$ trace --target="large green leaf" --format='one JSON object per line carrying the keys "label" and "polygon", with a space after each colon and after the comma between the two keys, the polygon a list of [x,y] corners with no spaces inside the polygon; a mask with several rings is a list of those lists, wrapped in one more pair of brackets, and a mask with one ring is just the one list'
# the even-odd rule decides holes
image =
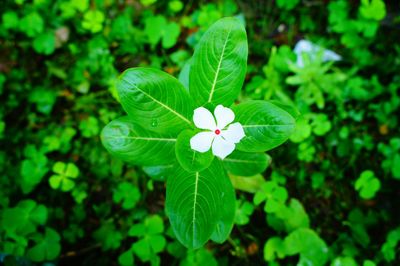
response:
{"label": "large green leaf", "polygon": [[263,152],[275,148],[287,140],[294,130],[295,126],[295,119],[286,111],[272,103],[265,101],[248,101],[233,107],[233,110],[236,116],[236,120],[242,124],[246,136],[237,145],[237,149],[246,152]]}
{"label": "large green leaf", "polygon": [[201,153],[192,149],[190,145],[190,139],[198,132],[191,130],[184,130],[178,137],[175,147],[176,157],[179,163],[186,171],[191,172],[201,171],[208,167],[212,163],[214,156],[211,151],[211,148],[208,152]]}
{"label": "large green leaf", "polygon": [[224,165],[228,172],[235,175],[244,176],[252,176],[259,173],[263,172],[268,166],[271,159],[267,154],[263,153],[253,153],[243,152],[236,150],[226,158],[223,161]]}
{"label": "large green leaf", "polygon": [[224,188],[223,193],[221,196],[221,200],[222,206],[219,212],[219,219],[213,233],[212,232],[211,238],[214,242],[223,243],[229,236],[233,227],[236,209],[236,200],[235,191],[230,180],[228,176],[225,175],[225,171],[221,170],[221,174],[224,174],[221,180],[224,184],[223,185]]}
{"label": "large green leaf", "polygon": [[107,125],[103,130],[101,136],[102,142],[105,148],[114,156],[122,160],[133,164],[142,165],[159,165],[171,163],[175,160],[175,153],[174,146],[177,138],[160,136],[162,135],[144,129],[134,123],[132,118],[126,116],[114,120]]}
{"label": "large green leaf", "polygon": [[195,49],[190,70],[190,92],[197,105],[203,105],[207,103],[222,104],[229,107],[239,95],[245,77],[248,51],[247,38],[245,29],[242,23],[236,18],[223,18],[212,25],[204,35]]}
{"label": "large green leaf", "polygon": [[146,68],[131,68],[122,73],[117,84],[117,88],[121,103],[124,109],[133,120],[144,128],[159,133],[178,135],[183,129],[192,127],[193,103],[188,93],[183,86],[178,80],[166,73],[156,69]]}
{"label": "large green leaf", "polygon": [[230,195],[232,187],[223,169],[221,164],[218,160],[214,160],[210,167],[201,172],[186,172],[183,168],[177,167],[172,175],[168,177],[167,182],[166,205],[166,210],[176,237],[182,244],[188,248],[194,249],[199,248],[204,245],[211,236],[222,217],[221,217],[226,197]]}

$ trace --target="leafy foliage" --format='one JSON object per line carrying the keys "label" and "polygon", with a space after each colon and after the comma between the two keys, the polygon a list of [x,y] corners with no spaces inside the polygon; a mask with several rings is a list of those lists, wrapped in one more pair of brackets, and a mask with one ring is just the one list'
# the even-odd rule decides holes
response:
{"label": "leafy foliage", "polygon": [[[372,0],[350,1],[341,0],[321,1],[276,0],[271,1],[219,0],[215,1],[149,0],[126,1],[104,0],[5,0],[0,4],[0,265],[11,265],[224,265],[398,265],[400,237],[398,209],[398,184],[400,177],[400,140],[399,136],[400,80],[399,9],[394,1]],[[193,109],[203,105],[211,111],[221,102],[235,111],[235,121],[258,127],[244,127],[247,136],[223,162],[211,154],[194,153],[186,143],[191,134],[197,133],[192,121]],[[193,196],[186,201],[170,198],[171,184],[180,182],[193,192],[196,174],[207,183],[213,196],[221,199],[211,210],[216,216],[206,220],[209,226],[198,242],[206,245],[193,251],[180,244],[185,235],[176,230],[179,219],[169,217],[165,209],[174,211],[193,202]],[[324,48],[316,52],[296,52],[296,42],[302,38]],[[333,51],[341,56],[340,62],[326,61],[323,51]],[[223,197],[209,181],[214,180],[225,192]],[[182,208],[188,212],[179,217],[190,221],[191,208]],[[212,198],[204,198],[199,194],[197,200],[215,204]],[[201,217],[200,208],[208,211],[206,204],[197,208],[197,217]],[[198,183],[202,193],[207,191],[204,183]]]}

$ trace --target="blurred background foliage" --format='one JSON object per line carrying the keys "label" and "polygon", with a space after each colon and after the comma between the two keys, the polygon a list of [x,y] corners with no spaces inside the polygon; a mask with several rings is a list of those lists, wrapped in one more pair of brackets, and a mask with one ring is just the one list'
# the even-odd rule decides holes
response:
{"label": "blurred background foliage", "polygon": [[[400,93],[400,4],[395,1],[371,0],[262,0],[258,1],[232,0],[207,1],[151,0],[1,0],[0,10],[0,264],[11,265],[189,265],[319,265],[349,266],[399,265],[400,217],[400,133],[399,129]],[[228,241],[221,245],[210,243],[200,250],[188,251],[176,241],[164,212],[165,191],[163,169],[148,167],[142,169],[127,165],[111,157],[100,144],[99,130],[112,119],[121,115],[114,84],[119,73],[129,67],[150,66],[163,69],[176,77],[182,71],[200,37],[213,22],[224,16],[237,16],[245,23],[249,42],[249,66],[240,101],[262,99],[278,101],[299,110],[296,132],[286,144],[269,153],[272,162],[265,174],[248,178],[230,175],[237,190],[236,225]],[[342,59],[337,62],[326,62],[321,55],[296,54],[292,48],[302,38],[338,53]]]}

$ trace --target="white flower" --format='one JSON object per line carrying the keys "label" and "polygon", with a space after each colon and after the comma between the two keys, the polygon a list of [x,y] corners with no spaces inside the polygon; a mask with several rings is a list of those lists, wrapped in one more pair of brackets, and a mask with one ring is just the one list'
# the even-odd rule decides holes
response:
{"label": "white flower", "polygon": [[210,111],[203,107],[200,107],[194,110],[193,120],[197,128],[204,129],[208,131],[198,133],[191,138],[190,143],[192,149],[199,152],[207,152],[212,146],[212,151],[214,155],[222,159],[223,159],[233,152],[235,148],[235,144],[239,142],[245,135],[242,125],[238,122],[231,124],[234,120],[235,116],[232,110],[221,105],[218,105],[214,111],[214,117]]}

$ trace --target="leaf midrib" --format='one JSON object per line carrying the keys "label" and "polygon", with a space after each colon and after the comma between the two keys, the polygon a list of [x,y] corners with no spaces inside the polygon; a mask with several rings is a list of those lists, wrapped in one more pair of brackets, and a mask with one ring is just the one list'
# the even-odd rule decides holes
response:
{"label": "leaf midrib", "polygon": [[144,95],[148,97],[161,106],[174,114],[190,125],[191,125],[191,122],[186,118],[182,115],[173,109],[169,106],[161,102],[153,97],[149,94],[139,88],[139,87],[125,79],[125,80],[127,83],[135,88]]}
{"label": "leaf midrib", "polygon": [[287,127],[292,127],[295,125],[291,124],[278,124],[276,125],[242,125],[243,128],[251,128],[266,127],[282,127],[280,126]]}
{"label": "leaf midrib", "polygon": [[249,163],[256,164],[265,162],[266,161],[251,160],[253,161],[247,160],[235,159],[231,159],[228,158],[224,159],[226,162],[230,162],[245,163]]}
{"label": "leaf midrib", "polygon": [[213,82],[209,97],[208,102],[210,103],[212,99],[215,90],[216,82],[217,84],[217,79],[219,75],[219,72],[221,68],[222,60],[224,56],[226,46],[228,42],[230,34],[232,30],[232,26],[229,30],[228,34],[224,43],[219,61]]}
{"label": "leaf midrib", "polygon": [[193,228],[193,240],[192,245],[195,246],[195,242],[196,222],[196,208],[197,200],[198,188],[199,172],[196,172],[195,175],[195,188],[194,195],[193,212],[192,220]]}
{"label": "leaf midrib", "polygon": [[138,137],[120,136],[116,136],[114,137],[105,137],[105,139],[133,139],[138,140],[155,141],[161,141],[172,142],[176,142],[176,139],[172,138],[158,138],[142,137]]}

